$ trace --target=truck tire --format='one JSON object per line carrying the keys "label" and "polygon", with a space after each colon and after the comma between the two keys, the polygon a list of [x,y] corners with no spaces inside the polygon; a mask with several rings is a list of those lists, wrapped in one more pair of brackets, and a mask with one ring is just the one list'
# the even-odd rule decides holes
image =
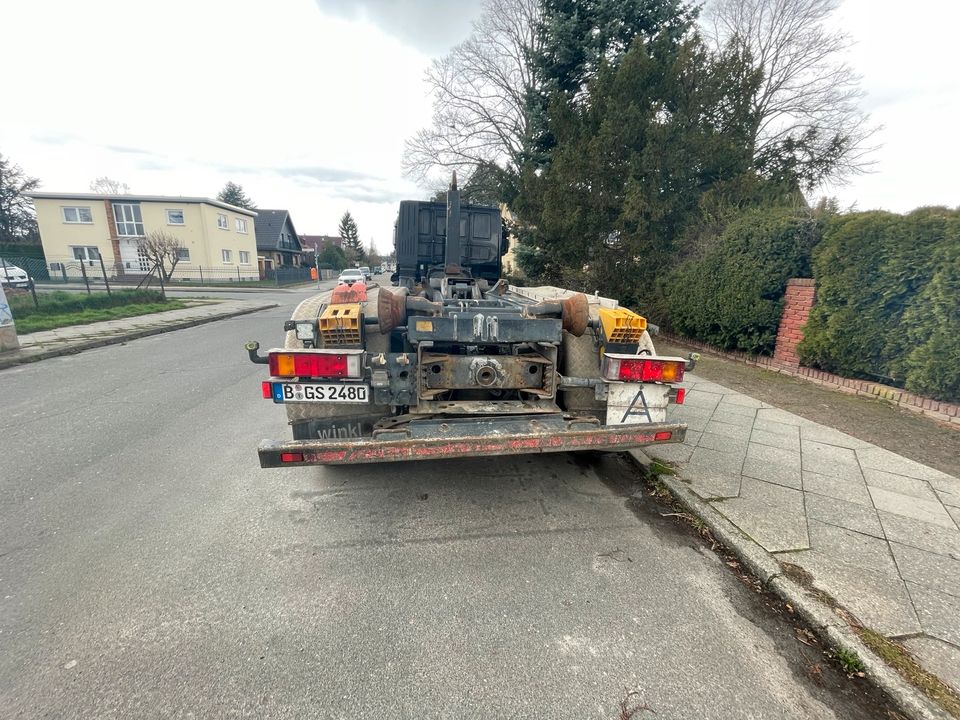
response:
{"label": "truck tire", "polygon": [[[588,330],[585,334],[577,338],[564,330],[561,348],[560,366],[561,374],[567,376],[594,379],[602,378],[600,364],[599,349],[595,345],[594,333]],[[561,404],[566,411],[577,415],[597,417],[603,423],[606,418],[606,402],[596,399],[594,388],[579,388],[561,389]]]}

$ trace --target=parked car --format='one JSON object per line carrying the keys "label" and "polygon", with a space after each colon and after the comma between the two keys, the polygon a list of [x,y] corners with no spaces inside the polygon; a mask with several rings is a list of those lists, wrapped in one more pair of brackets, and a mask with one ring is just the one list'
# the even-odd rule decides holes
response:
{"label": "parked car", "polygon": [[349,268],[342,271],[339,276],[338,281],[339,285],[352,285],[357,282],[365,283],[366,277],[362,272],[362,268]]}
{"label": "parked car", "polygon": [[367,280],[372,279],[372,274],[369,266],[362,266],[358,269],[363,273],[364,278]]}
{"label": "parked car", "polygon": [[7,263],[0,262],[0,284],[11,287],[24,288],[30,288],[32,281],[26,271],[15,265]]}

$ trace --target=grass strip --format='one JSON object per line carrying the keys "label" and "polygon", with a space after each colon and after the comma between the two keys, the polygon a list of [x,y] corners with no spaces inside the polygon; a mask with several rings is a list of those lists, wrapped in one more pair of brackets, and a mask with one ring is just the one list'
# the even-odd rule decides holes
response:
{"label": "grass strip", "polygon": [[185,308],[186,304],[180,300],[174,299],[163,300],[159,293],[152,292],[124,291],[111,294],[101,293],[91,295],[61,292],[39,295],[40,307],[36,309],[29,295],[11,297],[10,302],[18,334],[25,335],[30,333],[64,327],[137,316]]}

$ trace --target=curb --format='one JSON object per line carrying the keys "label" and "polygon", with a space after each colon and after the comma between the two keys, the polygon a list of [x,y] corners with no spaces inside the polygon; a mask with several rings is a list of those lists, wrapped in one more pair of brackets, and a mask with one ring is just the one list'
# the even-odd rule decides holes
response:
{"label": "curb", "polygon": [[[893,703],[911,720],[956,720],[952,716],[912,686],[861,641],[852,628],[827,605],[783,573],[781,566],[774,556],[750,538],[725,517],[674,476],[658,475],[659,479],[678,503],[705,523],[717,541],[730,550],[760,581],[763,587],[790,604],[805,623],[830,645],[855,654],[863,662],[866,679],[889,696]],[[637,464],[647,468],[652,459],[640,450],[631,450],[626,453]]]}
{"label": "curb", "polygon": [[0,370],[15,366],[39,361],[53,357],[76,354],[91,349],[122,343],[141,338],[192,327],[224,319],[240,316],[278,307],[278,303],[259,305],[232,311],[179,321],[167,324],[133,330],[123,333],[75,343],[65,343],[63,347],[52,348],[25,356],[22,351],[15,351],[19,357],[0,357]]}

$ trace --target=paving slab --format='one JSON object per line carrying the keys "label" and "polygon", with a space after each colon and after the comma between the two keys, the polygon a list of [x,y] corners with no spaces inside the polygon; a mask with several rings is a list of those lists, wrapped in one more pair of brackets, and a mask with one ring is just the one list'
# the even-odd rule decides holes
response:
{"label": "paving slab", "polygon": [[748,440],[752,431],[751,424],[739,425],[715,420],[711,420],[704,426],[704,431],[713,433],[726,435],[732,438]]}
{"label": "paving slab", "polygon": [[893,542],[890,543],[900,574],[905,580],[960,599],[960,561],[947,557]]}
{"label": "paving slab", "polygon": [[868,486],[868,488],[876,508],[883,511],[935,524],[951,529],[956,529],[953,519],[938,500],[924,500],[908,495]]}
{"label": "paving slab", "polygon": [[812,441],[835,446],[853,449],[868,448],[873,446],[866,442],[860,440],[835,429],[815,424],[809,424],[802,427],[800,431],[802,438],[806,441]]}
{"label": "paving slab", "polygon": [[755,431],[763,431],[773,434],[787,436],[792,438],[799,439],[800,435],[800,427],[797,425],[790,424],[771,419],[767,419],[766,410],[758,411],[758,416],[753,426]]}
{"label": "paving slab", "polygon": [[703,498],[728,497],[736,497],[740,489],[740,470],[743,458],[711,449],[698,447],[692,453],[681,474],[684,479],[689,482],[691,489]]}
{"label": "paving slab", "polygon": [[801,566],[812,575],[814,585],[827,592],[847,607],[864,625],[889,636],[900,636],[920,633],[922,629],[905,584],[897,574],[862,567],[839,561],[829,553],[815,550],[777,554],[778,558]]}
{"label": "paving slab", "polygon": [[928,467],[882,448],[871,446],[857,451],[859,462],[862,467],[928,480],[941,480],[945,477],[952,477],[932,468]]}
{"label": "paving slab", "polygon": [[888,540],[931,552],[946,555],[955,559],[960,559],[960,531],[906,517],[885,512],[879,510],[878,515],[885,534]]}
{"label": "paving slab", "polygon": [[753,443],[800,452],[801,447],[799,436],[795,434],[788,434],[772,432],[767,430],[758,429],[756,422],[753,427],[753,431],[749,439]]}
{"label": "paving slab", "polygon": [[798,490],[802,488],[800,465],[800,454],[790,450],[750,443],[747,452],[742,471],[743,475],[759,480],[784,486]]}
{"label": "paving slab", "polygon": [[960,693],[960,648],[933,637],[922,636],[903,640],[902,644],[924,666],[936,668],[936,674],[956,691]]}
{"label": "paving slab", "polygon": [[802,445],[802,451],[805,463],[813,464],[833,465],[837,464],[850,466],[859,468],[856,454],[853,449],[806,439],[801,429]]}
{"label": "paving slab", "polygon": [[714,503],[714,507],[750,537],[767,550],[772,552],[805,548],[809,547],[806,518],[803,512],[803,497],[801,492],[782,486],[744,477],[742,481],[739,497]]}
{"label": "paving slab", "polygon": [[870,468],[864,468],[863,473],[866,485],[929,501],[939,502],[939,499],[927,481],[907,476],[887,472]]}
{"label": "paving slab", "polygon": [[882,539],[886,539],[876,511],[872,506],[866,506],[810,492],[804,492],[805,510],[808,519],[833,526],[843,528]]}
{"label": "paving slab", "polygon": [[748,441],[745,439],[738,439],[725,434],[719,434],[711,432],[702,432],[697,447],[712,449],[722,452],[735,454],[741,458],[747,453]]}
{"label": "paving slab", "polygon": [[931,588],[908,581],[906,585],[909,592],[918,617],[925,633],[960,647],[960,625],[957,621],[960,616],[960,599],[955,596],[939,592]]}
{"label": "paving slab", "polygon": [[811,424],[803,418],[792,413],[776,408],[762,408],[757,411],[757,419],[763,421],[791,425],[799,427]]}
{"label": "paving slab", "polygon": [[802,481],[804,490],[840,500],[865,506],[873,507],[873,503],[866,485],[862,477],[838,477],[805,470],[802,473]]}

